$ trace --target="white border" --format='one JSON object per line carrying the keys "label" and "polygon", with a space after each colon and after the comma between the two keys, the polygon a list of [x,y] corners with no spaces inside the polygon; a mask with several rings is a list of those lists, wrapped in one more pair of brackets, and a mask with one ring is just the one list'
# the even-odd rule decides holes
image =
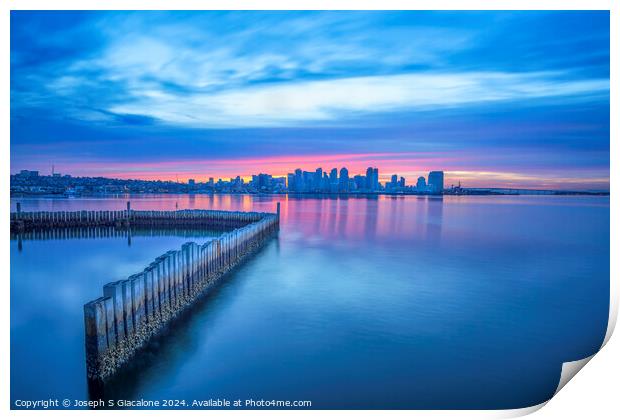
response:
{"label": "white border", "polygon": [[[150,0],[4,0],[1,7],[0,30],[2,43],[1,90],[5,105],[2,109],[2,149],[4,156],[10,156],[10,64],[9,55],[10,47],[9,10],[71,10],[90,9],[113,10],[189,10],[204,9],[237,10],[283,9],[288,10],[355,9],[372,10],[394,9],[437,10],[611,10],[611,143],[611,255],[620,255],[618,244],[620,230],[617,218],[612,217],[618,208],[618,190],[615,182],[618,178],[618,165],[614,166],[618,155],[618,78],[619,2],[610,0],[425,0],[408,1],[386,0],[378,1],[365,0],[315,1],[303,0],[273,1],[240,0],[234,1]],[[620,373],[620,347],[615,339],[592,363],[592,369],[581,374],[578,383],[568,385],[557,398],[553,398],[546,408],[535,415],[542,418],[581,418],[595,414],[594,419],[616,418],[620,412],[616,392],[618,380],[615,374]],[[354,416],[361,419],[382,416],[394,418],[436,418],[499,418],[520,416],[536,411],[546,404],[515,410],[491,411],[246,411],[186,411],[183,415],[195,418],[211,417],[236,418],[249,415],[256,418],[313,418],[317,415],[331,417]],[[5,329],[2,338],[2,352],[0,389],[3,397],[1,401],[3,411],[8,411],[10,416],[39,418],[44,415],[54,418],[84,416],[83,411],[9,411],[10,387],[9,363],[10,345],[9,243],[5,240],[2,244],[3,301],[1,315]],[[604,343],[608,342],[616,322],[618,309],[618,265],[616,259],[611,258],[611,289],[610,322]],[[9,236],[9,159],[1,161],[5,186],[2,190],[5,199],[0,216],[7,223],[1,224],[5,238]],[[169,418],[172,413],[167,411],[108,411],[88,413],[93,416],[138,417],[147,414],[149,418]],[[577,361],[565,364],[562,376],[569,379],[586,363]],[[589,403],[597,403],[593,408]]]}

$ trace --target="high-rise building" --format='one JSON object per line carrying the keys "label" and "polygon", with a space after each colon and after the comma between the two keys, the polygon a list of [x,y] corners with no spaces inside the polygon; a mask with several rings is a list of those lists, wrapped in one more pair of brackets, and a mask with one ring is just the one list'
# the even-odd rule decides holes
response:
{"label": "high-rise building", "polygon": [[321,189],[322,176],[323,174],[322,168],[318,167],[315,171],[313,179],[313,184],[312,189],[316,192],[320,191]]}
{"label": "high-rise building", "polygon": [[188,179],[188,185],[192,187],[195,186],[195,179]]}
{"label": "high-rise building", "polygon": [[444,185],[444,171],[431,171],[428,176],[428,187],[430,193],[439,194],[443,193]]}
{"label": "high-rise building", "polygon": [[260,173],[257,177],[256,175],[255,188],[256,188],[260,190],[266,190],[272,187],[272,175],[267,174],[263,173]]}
{"label": "high-rise building", "polygon": [[373,168],[373,173],[372,190],[375,191],[379,190],[379,175],[378,168]]}
{"label": "high-rise building", "polygon": [[288,173],[286,179],[287,187],[290,192],[294,192],[295,190],[295,174],[291,173]]}
{"label": "high-rise building", "polygon": [[355,175],[353,179],[356,191],[357,190],[363,190],[367,188],[367,184],[366,177],[362,175]]}
{"label": "high-rise building", "polygon": [[330,190],[330,180],[328,175],[324,171],[323,175],[321,188],[321,192],[329,192]]}
{"label": "high-rise building", "polygon": [[366,171],[366,183],[365,188],[368,190],[373,190],[373,169],[372,167],[368,167]]}
{"label": "high-rise building", "polygon": [[405,187],[406,181],[404,177],[401,177],[399,181],[399,187],[404,189]]}
{"label": "high-rise building", "polygon": [[295,170],[295,192],[301,192],[303,191],[303,187],[302,170],[298,168],[298,169]]}
{"label": "high-rise building", "polygon": [[337,168],[332,168],[329,175],[330,185],[329,191],[333,193],[338,191],[338,172]]}
{"label": "high-rise building", "polygon": [[304,192],[308,192],[312,190],[313,186],[314,172],[304,171],[303,172],[303,184],[302,191]]}
{"label": "high-rise building", "polygon": [[332,168],[330,172],[329,178],[331,183],[337,183],[338,179],[338,172],[337,168]]}
{"label": "high-rise building", "polygon": [[344,167],[340,170],[339,184],[340,186],[339,190],[342,192],[347,192],[349,189],[349,178],[348,169]]}
{"label": "high-rise building", "polygon": [[416,184],[416,188],[418,191],[419,192],[425,192],[427,188],[426,181],[424,177],[422,176],[420,177],[419,177]]}

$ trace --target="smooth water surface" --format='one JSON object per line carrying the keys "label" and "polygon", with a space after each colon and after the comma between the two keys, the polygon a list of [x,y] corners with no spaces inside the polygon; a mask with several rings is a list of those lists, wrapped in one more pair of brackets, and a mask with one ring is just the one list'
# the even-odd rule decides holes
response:
{"label": "smooth water surface", "polygon": [[[274,211],[277,200],[282,203],[280,236],[228,277],[158,345],[140,371],[114,385],[111,393],[124,398],[206,400],[212,398],[242,399],[311,400],[313,408],[514,408],[534,405],[551,397],[558,383],[562,362],[587,357],[599,348],[606,331],[609,303],[609,197],[530,196],[327,198],[268,196],[130,196],[133,209],[193,208]],[[11,399],[88,398],[84,377],[82,304],[100,295],[102,284],[139,272],[156,256],[189,240],[173,236],[135,236],[128,247],[127,237],[23,242],[21,252],[11,239]],[[19,199],[24,210],[123,209],[128,197],[111,198]]]}

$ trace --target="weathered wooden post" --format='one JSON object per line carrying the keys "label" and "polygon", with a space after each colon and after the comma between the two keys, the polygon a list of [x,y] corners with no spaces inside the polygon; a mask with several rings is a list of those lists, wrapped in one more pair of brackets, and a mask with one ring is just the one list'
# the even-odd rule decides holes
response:
{"label": "weathered wooden post", "polygon": [[154,308],[153,285],[153,270],[151,264],[144,272],[145,301],[145,310],[147,322],[152,323],[154,319]]}
{"label": "weathered wooden post", "polygon": [[[102,230],[113,229],[110,225],[119,226],[132,220],[137,226],[148,225],[152,234],[157,234],[159,223],[170,224],[183,231],[190,227],[207,224],[229,228],[228,232],[201,245],[194,242],[186,242],[178,251],[170,251],[159,257],[145,270],[122,281],[109,283],[104,286],[104,297],[88,303],[84,308],[88,370],[89,378],[99,378],[106,380],[154,334],[198,297],[208,284],[236,266],[246,254],[258,247],[278,229],[282,203],[276,202],[277,213],[186,210],[174,212],[162,211],[132,211],[128,200],[127,211],[45,212],[21,213],[22,222],[41,224],[51,228],[42,233],[55,232],[55,226],[77,225],[87,232],[100,236]],[[10,220],[18,219],[15,213]]]}
{"label": "weathered wooden post", "polygon": [[100,359],[103,354],[108,348],[107,335],[107,323],[105,305],[105,301],[111,299],[101,297],[84,305],[85,344],[87,368],[87,374],[89,378],[96,378],[100,376]]}
{"label": "weathered wooden post", "polygon": [[106,320],[106,332],[107,342],[108,348],[112,348],[116,346],[117,342],[115,330],[115,316],[114,309],[113,300],[107,297],[104,301],[104,305]]}
{"label": "weathered wooden post", "polygon": [[121,281],[105,284],[103,289],[104,297],[108,297],[112,299],[114,309],[115,331],[117,342],[122,342],[125,338],[125,329],[124,310],[122,286]]}
{"label": "weathered wooden post", "polygon": [[146,316],[144,301],[144,272],[136,275],[131,276],[129,279],[131,290],[133,315],[134,327],[137,330],[145,320]]}
{"label": "weathered wooden post", "polygon": [[121,281],[122,289],[124,311],[125,331],[125,335],[128,339],[133,335],[134,331],[133,309],[131,283],[128,279]]}
{"label": "weathered wooden post", "polygon": [[168,303],[166,287],[166,279],[165,260],[164,256],[160,256],[157,260],[158,271],[159,275],[159,291],[160,309],[163,318],[167,311]]}

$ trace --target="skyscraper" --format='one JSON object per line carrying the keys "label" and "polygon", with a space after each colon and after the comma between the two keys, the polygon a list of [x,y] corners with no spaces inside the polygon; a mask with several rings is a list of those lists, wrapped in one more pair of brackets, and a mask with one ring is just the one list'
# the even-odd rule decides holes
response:
{"label": "skyscraper", "polygon": [[304,192],[308,192],[312,190],[313,187],[314,173],[315,172],[303,171],[303,187],[302,191]]}
{"label": "skyscraper", "polygon": [[332,168],[330,172],[330,176],[329,176],[331,184],[332,183],[336,183],[338,180],[338,172],[337,168]]}
{"label": "skyscraper", "polygon": [[298,168],[298,169],[295,170],[295,187],[294,191],[297,192],[301,192],[303,191],[303,187],[302,170]]}
{"label": "skyscraper", "polygon": [[343,192],[347,192],[348,190],[349,179],[348,170],[347,168],[343,167],[340,171],[340,191]]}
{"label": "skyscraper", "polygon": [[323,172],[321,167],[320,169],[320,167],[315,170],[312,189],[317,192],[321,190],[321,184]]}
{"label": "skyscraper", "polygon": [[290,192],[292,192],[296,191],[295,186],[295,174],[291,173],[288,173],[287,176],[286,181],[287,183],[287,187]]}
{"label": "skyscraper", "polygon": [[379,175],[378,168],[373,168],[373,173],[372,190],[375,191],[379,190]]}
{"label": "skyscraper", "polygon": [[426,181],[424,177],[422,176],[420,177],[419,177],[417,181],[416,188],[418,191],[419,192],[425,192],[427,188]]}
{"label": "skyscraper", "polygon": [[329,175],[330,187],[329,191],[332,192],[338,192],[338,172],[337,168],[332,168]]}
{"label": "skyscraper", "polygon": [[373,190],[373,169],[372,167],[368,167],[366,171],[366,189],[370,191],[371,190]]}
{"label": "skyscraper", "polygon": [[430,192],[435,194],[439,194],[443,193],[444,185],[444,171],[431,171],[428,176],[428,188]]}

